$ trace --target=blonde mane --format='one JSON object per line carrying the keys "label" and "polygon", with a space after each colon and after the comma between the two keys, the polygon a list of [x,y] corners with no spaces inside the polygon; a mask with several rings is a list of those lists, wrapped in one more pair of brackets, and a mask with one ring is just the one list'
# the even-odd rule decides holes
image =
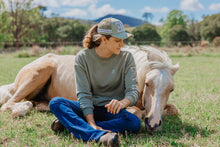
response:
{"label": "blonde mane", "polygon": [[143,89],[144,84],[145,80],[145,75],[150,71],[154,69],[163,69],[168,71],[171,72],[170,68],[172,67],[172,62],[166,52],[159,50],[150,46],[143,46],[137,47],[139,46],[127,46],[122,49],[125,50],[126,50],[132,53],[135,61],[137,73],[137,81],[138,83],[137,88],[140,93]]}
{"label": "blonde mane", "polygon": [[146,66],[150,67],[151,71],[153,69],[159,69],[170,68],[172,66],[172,62],[171,60],[165,51],[159,50],[154,48],[150,46],[139,46],[141,47],[135,46],[127,46],[122,49],[124,49],[132,53],[134,57],[136,65],[137,66],[139,67],[141,63],[142,64],[147,64],[144,66]]}

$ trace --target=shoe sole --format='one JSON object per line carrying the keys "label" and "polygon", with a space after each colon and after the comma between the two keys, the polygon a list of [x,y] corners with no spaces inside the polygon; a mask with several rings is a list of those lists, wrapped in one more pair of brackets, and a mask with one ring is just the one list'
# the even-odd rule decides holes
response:
{"label": "shoe sole", "polygon": [[[64,131],[65,127],[61,124],[58,119],[56,119],[52,122],[51,127],[52,131],[56,133],[59,133]],[[57,125],[56,129],[55,126],[55,125]],[[60,124],[56,124],[56,123],[60,123]]]}
{"label": "shoe sole", "polygon": [[119,147],[119,145],[118,134],[116,135],[115,136],[112,141],[113,143],[112,142],[112,147]]}

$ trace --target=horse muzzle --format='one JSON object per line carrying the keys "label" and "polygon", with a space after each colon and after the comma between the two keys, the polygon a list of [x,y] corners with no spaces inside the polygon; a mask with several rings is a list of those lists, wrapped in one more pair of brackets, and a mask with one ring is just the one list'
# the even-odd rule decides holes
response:
{"label": "horse muzzle", "polygon": [[151,133],[161,130],[162,122],[160,119],[159,123],[155,123],[152,128],[151,124],[150,126],[150,123],[152,119],[148,120],[150,119],[147,117],[144,119],[145,125],[146,128],[148,133]]}

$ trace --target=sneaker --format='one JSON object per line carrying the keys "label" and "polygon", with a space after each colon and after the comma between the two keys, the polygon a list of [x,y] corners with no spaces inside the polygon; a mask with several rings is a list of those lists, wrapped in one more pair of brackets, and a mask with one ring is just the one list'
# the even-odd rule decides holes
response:
{"label": "sneaker", "polygon": [[65,129],[65,128],[60,122],[58,119],[57,119],[53,120],[53,121],[51,125],[51,129],[56,133],[60,133],[64,131]]}
{"label": "sneaker", "polygon": [[119,147],[118,134],[116,133],[108,133],[104,134],[104,135],[100,137],[99,142],[105,146],[112,147]]}

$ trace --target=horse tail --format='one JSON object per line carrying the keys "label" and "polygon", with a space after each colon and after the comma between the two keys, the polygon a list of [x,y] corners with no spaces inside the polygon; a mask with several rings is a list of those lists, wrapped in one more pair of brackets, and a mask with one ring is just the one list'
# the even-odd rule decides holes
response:
{"label": "horse tail", "polygon": [[0,105],[4,104],[5,103],[13,96],[14,92],[14,83],[11,83],[11,84],[0,86]]}

